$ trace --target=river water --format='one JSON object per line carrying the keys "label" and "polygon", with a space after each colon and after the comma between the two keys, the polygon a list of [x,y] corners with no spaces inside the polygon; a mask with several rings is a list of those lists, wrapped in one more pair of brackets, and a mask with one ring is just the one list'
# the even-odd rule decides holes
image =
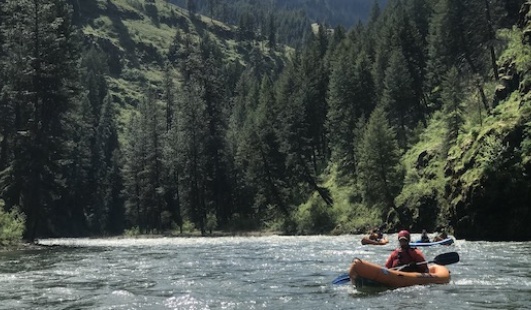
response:
{"label": "river water", "polygon": [[436,246],[422,249],[428,261],[440,253],[456,251],[460,254],[460,262],[448,266],[453,280],[448,284],[410,287],[374,293],[361,293],[350,285],[332,285],[331,281],[346,270],[354,256],[382,264],[396,245],[396,235],[390,235],[391,243],[385,246],[360,246],[360,235],[337,236],[285,237],[281,236],[253,237],[127,239],[56,239],[40,240],[43,245],[59,245],[37,249],[0,253],[0,309],[418,309],[531,309],[531,242],[498,243],[458,240],[452,246]]}

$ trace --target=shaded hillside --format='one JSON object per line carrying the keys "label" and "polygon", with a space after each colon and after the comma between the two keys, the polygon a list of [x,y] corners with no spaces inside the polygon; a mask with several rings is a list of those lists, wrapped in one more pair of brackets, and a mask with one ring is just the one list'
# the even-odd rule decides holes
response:
{"label": "shaded hillside", "polygon": [[[529,127],[529,32],[527,24],[528,5],[523,8],[518,29],[506,26],[512,15],[505,1],[448,0],[440,1],[413,1],[389,0],[381,14],[375,14],[369,23],[349,29],[317,27],[304,33],[306,12],[293,21],[292,30],[283,33],[304,42],[293,51],[279,43],[275,12],[266,8],[238,15],[238,24],[231,27],[198,13],[190,0],[186,9],[176,7],[163,0],[98,0],[92,1],[23,0],[6,2],[0,9],[0,185],[4,211],[21,210],[27,217],[24,235],[28,240],[43,236],[73,236],[151,233],[181,234],[196,231],[204,235],[217,230],[229,231],[266,229],[291,234],[360,233],[372,226],[386,226],[389,231],[407,228],[414,231],[446,229],[459,238],[501,240],[529,239]],[[74,4],[74,19],[68,4]]]}
{"label": "shaded hillside", "polygon": [[420,137],[420,141],[407,152],[403,159],[407,172],[404,187],[396,202],[410,217],[409,225],[415,232],[425,228],[450,229],[459,238],[474,240],[531,240],[531,229],[528,224],[531,219],[531,133],[530,121],[531,117],[530,69],[531,59],[529,34],[529,2],[522,7],[517,28],[501,30],[496,37],[506,47],[498,60],[500,81],[487,84],[488,104],[489,110],[481,112],[479,93],[470,93],[456,101],[464,116],[455,147],[450,147],[443,137],[448,136],[450,118],[457,115],[446,107],[432,117],[429,125]]}
{"label": "shaded hillside", "polygon": [[[73,1],[75,22],[82,27],[86,47],[95,46],[106,54],[109,71],[109,86],[115,101],[120,104],[137,105],[147,86],[160,87],[162,83],[164,65],[168,60],[168,56],[171,46],[185,45],[187,40],[198,42],[200,36],[208,34],[214,38],[224,53],[226,61],[239,62],[244,66],[249,56],[250,48],[239,45],[233,28],[213,20],[204,18],[198,15],[191,19],[187,12],[164,1],[120,0],[107,1],[99,0],[97,1]],[[270,60],[273,66],[282,66],[281,53],[266,53],[265,60]]]}
{"label": "shaded hillside", "polygon": [[360,22],[366,22],[370,17],[374,6],[377,1],[380,8],[384,7],[388,0],[276,0],[258,1],[250,0],[218,1],[198,0],[192,2],[185,0],[170,0],[170,2],[184,8],[193,10],[207,16],[211,16],[215,19],[234,25],[238,25],[249,22],[249,26],[255,28],[257,32],[267,36],[273,25],[274,30],[279,42],[293,46],[300,46],[308,36],[310,25],[314,23],[322,24],[332,28],[340,26],[348,29]]}
{"label": "shaded hillside", "polygon": [[529,34],[531,27],[530,3],[526,3],[522,8],[518,26],[514,31],[507,30],[500,35],[509,42],[509,47],[500,58],[500,68],[501,82],[498,86],[492,115],[484,120],[484,125],[463,138],[460,144],[460,148],[455,150],[445,170],[449,182],[447,190],[451,203],[451,224],[455,227],[456,237],[469,239],[500,240],[531,240],[531,234],[531,166],[531,42]]}

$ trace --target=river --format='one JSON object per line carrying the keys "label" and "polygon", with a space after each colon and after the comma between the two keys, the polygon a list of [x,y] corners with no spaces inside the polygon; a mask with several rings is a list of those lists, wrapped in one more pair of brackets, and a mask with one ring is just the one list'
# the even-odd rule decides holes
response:
{"label": "river", "polygon": [[390,244],[383,246],[360,246],[360,235],[294,237],[277,236],[257,237],[181,238],[113,239],[55,239],[39,240],[42,245],[58,245],[38,249],[4,252],[0,253],[0,309],[255,309],[531,309],[531,242],[472,242],[460,239],[452,246],[436,246],[422,249],[428,260],[441,253],[456,251],[460,256],[460,262],[448,266],[452,277],[450,284],[410,287],[374,293],[361,293],[350,285],[332,285],[331,281],[346,270],[354,256],[382,264],[396,245],[396,235],[392,235]]}

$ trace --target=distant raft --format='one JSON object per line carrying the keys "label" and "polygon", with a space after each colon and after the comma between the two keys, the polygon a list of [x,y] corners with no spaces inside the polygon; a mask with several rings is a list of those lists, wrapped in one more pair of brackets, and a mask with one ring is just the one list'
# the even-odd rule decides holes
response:
{"label": "distant raft", "polygon": [[410,246],[415,247],[422,247],[438,245],[450,245],[454,243],[454,241],[452,238],[448,238],[443,240],[434,242],[421,242],[420,240],[415,242],[410,242]]}
{"label": "distant raft", "polygon": [[374,240],[367,238],[369,237],[365,237],[361,239],[361,244],[364,245],[385,245],[389,243],[389,240],[385,238],[383,238],[378,240]]}
{"label": "distant raft", "polygon": [[405,272],[386,268],[373,263],[356,258],[352,263],[349,269],[349,276],[353,285],[355,285],[358,290],[363,291],[380,290],[391,289],[416,285],[441,284],[449,283],[450,279],[450,272],[445,266],[433,264],[429,266],[429,273]]}

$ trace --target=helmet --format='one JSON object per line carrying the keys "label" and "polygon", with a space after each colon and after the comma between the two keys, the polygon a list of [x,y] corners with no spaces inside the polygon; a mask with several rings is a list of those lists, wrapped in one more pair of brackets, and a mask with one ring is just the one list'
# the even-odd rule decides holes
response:
{"label": "helmet", "polygon": [[410,234],[407,230],[403,230],[398,233],[398,240],[405,239],[409,241],[410,241]]}

